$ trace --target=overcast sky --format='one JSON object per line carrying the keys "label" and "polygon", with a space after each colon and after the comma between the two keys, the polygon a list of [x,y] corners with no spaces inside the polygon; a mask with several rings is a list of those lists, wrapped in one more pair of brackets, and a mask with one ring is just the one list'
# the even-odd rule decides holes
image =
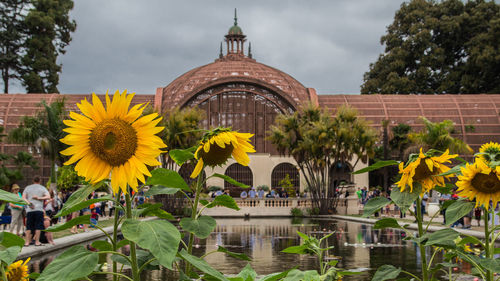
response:
{"label": "overcast sky", "polygon": [[[220,43],[233,23],[234,8],[238,8],[238,24],[251,43],[254,57],[257,61],[279,69],[291,75],[307,87],[315,88],[320,94],[359,94],[363,75],[383,50],[380,40],[403,0],[340,0],[308,1],[228,1],[202,0],[197,1],[135,0],[76,0],[71,16],[77,23],[76,31],[66,53],[58,59],[63,65],[59,88],[60,93],[77,93],[104,92],[108,89],[126,89],[142,94],[154,94],[157,87],[163,87],[188,70],[212,62],[218,55]],[[12,84],[12,91],[24,92],[23,88]]]}

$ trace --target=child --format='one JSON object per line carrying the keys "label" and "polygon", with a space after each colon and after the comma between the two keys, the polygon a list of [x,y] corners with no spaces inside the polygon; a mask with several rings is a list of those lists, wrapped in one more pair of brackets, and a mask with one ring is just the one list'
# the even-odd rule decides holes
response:
{"label": "child", "polygon": [[478,226],[480,226],[481,216],[481,208],[475,208],[474,210],[474,214],[476,221],[477,219]]}
{"label": "child", "polygon": [[99,215],[97,211],[96,208],[92,208],[91,211],[91,220],[90,218],[91,223],[91,227],[95,227],[95,224],[96,226],[98,221]]}

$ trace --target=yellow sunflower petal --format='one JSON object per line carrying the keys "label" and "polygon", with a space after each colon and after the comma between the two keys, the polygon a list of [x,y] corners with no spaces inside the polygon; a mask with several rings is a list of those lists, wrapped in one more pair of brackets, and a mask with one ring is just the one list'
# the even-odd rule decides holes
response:
{"label": "yellow sunflower petal", "polygon": [[195,167],[195,168],[190,176],[191,178],[195,178],[199,175],[202,170],[204,165],[203,163],[203,159],[201,157],[198,161],[196,166]]}

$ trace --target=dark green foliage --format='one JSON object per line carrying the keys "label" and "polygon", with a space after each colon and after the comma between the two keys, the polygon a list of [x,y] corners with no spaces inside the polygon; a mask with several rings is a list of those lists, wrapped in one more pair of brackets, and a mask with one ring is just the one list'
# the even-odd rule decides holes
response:
{"label": "dark green foliage", "polygon": [[4,0],[0,2],[0,69],[4,86],[3,93],[9,93],[9,81],[12,79],[20,79],[22,71],[21,55],[25,38],[24,17],[30,0]]}
{"label": "dark green foliage", "polygon": [[25,67],[23,75],[23,83],[28,93],[58,93],[59,74],[62,68],[57,62],[58,55],[65,53],[65,48],[71,41],[71,33],[75,31],[77,23],[69,18],[69,13],[72,9],[74,4],[72,0],[32,0],[33,7],[28,13],[26,17],[25,22],[27,37],[25,45],[26,51],[22,61]]}
{"label": "dark green foliage", "polygon": [[500,92],[500,17],[500,5],[492,1],[470,1],[450,0],[440,1],[414,0],[402,4],[400,9],[395,14],[394,22],[388,27],[387,32],[381,39],[381,43],[385,45],[385,52],[381,54],[376,62],[370,65],[370,69],[364,76],[364,83],[361,88],[361,94],[423,94],[496,93]]}

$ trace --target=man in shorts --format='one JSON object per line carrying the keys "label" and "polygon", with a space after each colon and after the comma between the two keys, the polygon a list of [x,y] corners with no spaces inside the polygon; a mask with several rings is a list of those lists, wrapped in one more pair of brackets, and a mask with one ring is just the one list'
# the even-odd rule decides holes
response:
{"label": "man in shorts", "polygon": [[33,232],[34,234],[35,246],[40,246],[40,234],[44,227],[44,200],[50,199],[50,195],[48,191],[44,186],[40,185],[40,176],[35,176],[33,180],[33,184],[26,187],[22,195],[23,199],[29,204],[26,210],[27,216],[26,225],[26,229],[25,246],[27,246],[31,243]]}

